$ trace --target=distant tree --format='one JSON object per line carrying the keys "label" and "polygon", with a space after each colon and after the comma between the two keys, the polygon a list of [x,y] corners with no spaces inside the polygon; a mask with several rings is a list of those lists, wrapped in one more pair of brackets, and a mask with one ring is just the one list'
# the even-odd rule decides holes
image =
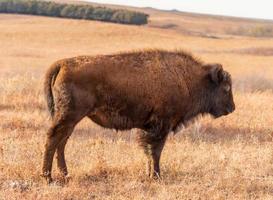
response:
{"label": "distant tree", "polygon": [[59,17],[61,14],[62,9],[67,5],[63,4],[59,4],[52,2],[51,1],[47,7],[47,12],[49,16]]}
{"label": "distant tree", "polygon": [[39,15],[47,15],[45,16],[49,15],[49,16],[51,15],[47,12],[48,10],[49,2],[39,2],[41,1],[37,2],[37,7],[36,14]]}
{"label": "distant tree", "polygon": [[69,4],[65,6],[61,11],[60,16],[63,17],[71,18],[75,18],[77,9],[77,6]]}
{"label": "distant tree", "polygon": [[111,19],[111,21],[118,23],[129,24],[131,20],[131,14],[129,12],[122,10],[118,10],[120,11],[116,11],[113,15]]}
{"label": "distant tree", "polygon": [[59,4],[54,2],[33,0],[0,0],[0,13],[18,13],[25,14],[40,15],[58,17],[68,18],[97,20],[111,22],[127,24],[136,24],[140,25],[142,24],[146,24],[147,22],[148,15],[143,13],[135,12],[127,10],[120,10],[112,9],[104,7],[95,7],[88,5]]}
{"label": "distant tree", "polygon": [[94,9],[92,6],[88,6],[85,10],[85,12],[83,18],[86,19],[92,19],[92,16]]}
{"label": "distant tree", "polygon": [[[13,5],[11,5],[9,9],[10,9],[10,12],[12,9],[12,12],[17,13],[24,13],[22,14],[27,13],[27,7],[28,5],[26,3],[22,2],[18,2]],[[14,8],[11,8],[12,7]]]}
{"label": "distant tree", "polygon": [[12,0],[8,1],[7,0],[6,11],[8,13],[14,13],[14,7],[15,5]]}
{"label": "distant tree", "polygon": [[80,19],[84,18],[86,11],[86,6],[77,6],[76,11],[75,9],[74,17]]}
{"label": "distant tree", "polygon": [[104,20],[105,10],[105,9],[101,7],[97,7],[97,9],[96,7],[92,14],[92,19],[99,20]]}
{"label": "distant tree", "polygon": [[31,1],[27,2],[28,4],[28,14],[38,15],[37,14],[39,13],[37,11],[38,7],[38,3],[35,1]]}
{"label": "distant tree", "polygon": [[105,21],[111,21],[111,18],[114,13],[114,11],[113,10],[108,8],[104,8],[103,19]]}
{"label": "distant tree", "polygon": [[8,2],[4,2],[6,1],[2,2],[0,0],[0,12],[5,13],[7,12],[7,6]]}
{"label": "distant tree", "polygon": [[131,23],[139,25],[143,24],[147,24],[148,22],[148,15],[137,13],[135,13],[131,16],[130,21]]}

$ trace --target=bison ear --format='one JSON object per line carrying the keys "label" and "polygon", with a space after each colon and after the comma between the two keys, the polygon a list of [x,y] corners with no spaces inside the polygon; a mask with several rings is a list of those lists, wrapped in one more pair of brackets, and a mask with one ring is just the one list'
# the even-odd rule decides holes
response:
{"label": "bison ear", "polygon": [[217,85],[219,85],[223,80],[223,72],[224,72],[221,64],[209,64],[204,66],[206,67],[204,68],[207,68],[209,73],[209,77],[211,81]]}

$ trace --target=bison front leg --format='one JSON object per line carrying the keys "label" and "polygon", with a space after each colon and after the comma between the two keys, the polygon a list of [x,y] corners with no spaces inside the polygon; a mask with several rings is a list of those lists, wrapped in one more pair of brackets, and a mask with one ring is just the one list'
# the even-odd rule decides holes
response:
{"label": "bison front leg", "polygon": [[147,167],[147,173],[149,177],[157,179],[160,178],[160,161],[161,153],[163,149],[165,142],[165,138],[163,138],[156,141],[150,143],[152,144],[148,144],[148,145],[145,151],[146,151],[146,155],[148,159],[147,165],[151,165]]}
{"label": "bison front leg", "polygon": [[151,135],[148,133],[143,132],[139,134],[138,139],[140,145],[144,150],[144,152],[147,157],[147,166],[146,171],[148,176],[151,178],[157,179],[160,178],[160,159],[161,155],[166,139],[166,135],[164,134],[156,136]]}

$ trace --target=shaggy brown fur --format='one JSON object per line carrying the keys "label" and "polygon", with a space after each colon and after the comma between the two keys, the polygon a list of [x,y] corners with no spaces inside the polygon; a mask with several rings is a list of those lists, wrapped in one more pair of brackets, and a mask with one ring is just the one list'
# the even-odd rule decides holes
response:
{"label": "shaggy brown fur", "polygon": [[61,60],[52,65],[46,76],[45,87],[45,93],[47,98],[48,106],[52,116],[52,125],[48,132],[43,164],[43,175],[47,178],[48,182],[52,182],[51,172],[54,153],[57,151],[58,166],[63,174],[67,176],[67,169],[64,156],[65,145],[75,126],[82,118],[86,116],[96,123],[104,127],[119,130],[125,130],[136,128],[143,130],[139,134],[139,143],[143,147],[148,159],[148,174],[152,177],[159,177],[160,173],[159,162],[162,149],[169,132],[174,131],[181,125],[200,114],[209,113],[216,117],[231,113],[235,108],[232,95],[230,75],[222,69],[220,64],[205,65],[190,55],[182,51],[147,50],[110,55],[92,56],[83,56]]}

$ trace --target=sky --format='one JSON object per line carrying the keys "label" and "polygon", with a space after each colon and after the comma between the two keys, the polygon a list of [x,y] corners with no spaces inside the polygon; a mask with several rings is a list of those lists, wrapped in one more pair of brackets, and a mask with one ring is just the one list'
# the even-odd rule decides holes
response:
{"label": "sky", "polygon": [[91,2],[104,3],[114,4],[121,5],[127,5],[139,7],[152,7],[161,9],[166,10],[176,9],[182,11],[211,14],[233,16],[253,18],[268,19],[273,19],[273,0],[137,0],[133,1],[127,0],[90,0]]}

